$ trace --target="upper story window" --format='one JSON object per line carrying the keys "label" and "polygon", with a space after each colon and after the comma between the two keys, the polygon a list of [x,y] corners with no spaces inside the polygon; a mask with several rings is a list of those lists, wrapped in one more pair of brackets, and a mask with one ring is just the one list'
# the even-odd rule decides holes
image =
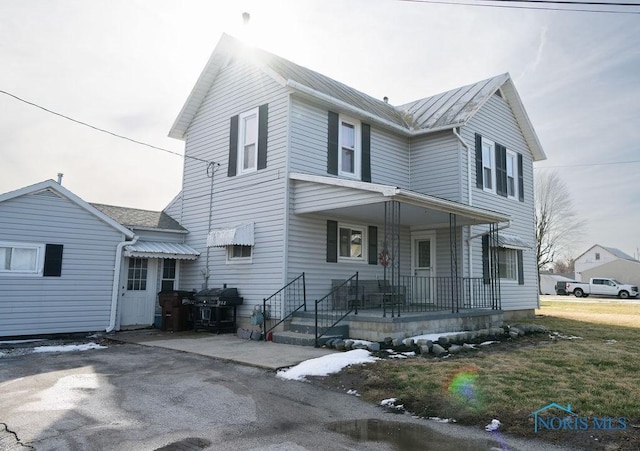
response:
{"label": "upper story window", "polygon": [[507,197],[512,198],[517,198],[517,181],[518,177],[517,164],[517,154],[511,151],[507,150],[506,155],[506,171],[507,181],[506,185],[507,191]]}
{"label": "upper story window", "polygon": [[371,126],[360,121],[332,111],[328,111],[327,136],[327,173],[333,175],[347,177],[371,183]]}
{"label": "upper story window", "polygon": [[476,167],[476,186],[485,191],[494,193],[507,198],[517,199],[522,202],[524,201],[524,186],[523,159],[522,155],[508,149],[504,146],[488,139],[478,134],[475,135]]}
{"label": "upper story window", "polygon": [[340,115],[339,141],[340,145],[339,175],[357,178],[360,178],[360,163],[361,157],[360,134],[360,126],[359,122]]}
{"label": "upper story window", "polygon": [[494,151],[495,147],[493,142],[483,138],[482,141],[482,162],[483,184],[483,188],[488,191],[495,192],[495,185],[494,181],[495,177],[494,164]]}
{"label": "upper story window", "polygon": [[230,118],[229,139],[228,177],[232,177],[241,174],[249,173],[267,168],[268,118],[268,103],[234,116]]}
{"label": "upper story window", "polygon": [[595,260],[600,260],[600,253],[595,253]]}
{"label": "upper story window", "polygon": [[248,112],[239,115],[238,156],[238,174],[256,171],[257,155],[258,123],[258,107]]}

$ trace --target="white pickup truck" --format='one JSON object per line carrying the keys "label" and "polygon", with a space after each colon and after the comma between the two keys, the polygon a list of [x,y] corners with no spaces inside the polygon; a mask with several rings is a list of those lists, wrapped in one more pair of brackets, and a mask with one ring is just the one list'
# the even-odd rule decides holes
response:
{"label": "white pickup truck", "polygon": [[626,299],[630,297],[634,298],[638,296],[638,287],[627,284],[623,284],[612,278],[591,278],[589,283],[573,282],[566,282],[566,290],[567,294],[571,293],[578,297],[586,297],[590,295],[605,296],[616,296],[622,299]]}

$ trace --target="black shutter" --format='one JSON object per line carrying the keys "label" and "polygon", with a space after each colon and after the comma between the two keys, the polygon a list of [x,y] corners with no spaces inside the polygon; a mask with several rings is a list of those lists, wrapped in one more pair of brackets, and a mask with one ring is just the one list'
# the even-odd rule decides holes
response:
{"label": "black shutter", "polygon": [[60,277],[61,275],[62,262],[63,250],[63,245],[55,244],[46,244],[45,254],[44,261],[44,265],[43,276],[50,277]]}
{"label": "black shutter", "polygon": [[378,238],[377,227],[373,226],[368,226],[368,263],[371,265],[377,265],[378,261]]}
{"label": "black shutter", "polygon": [[230,138],[229,149],[228,172],[229,177],[237,175],[237,162],[238,140],[238,136],[239,116],[237,115],[231,118],[230,123]]}
{"label": "black shutter", "polygon": [[524,285],[523,260],[523,251],[521,250],[517,250],[517,261],[518,281],[519,285]]}
{"label": "black shutter", "polygon": [[496,190],[497,194],[506,197],[508,196],[507,188],[506,147],[499,144],[495,144],[496,175]]}
{"label": "black shutter", "polygon": [[524,202],[524,187],[523,164],[523,159],[522,154],[518,154],[517,157],[518,182],[519,201]]}
{"label": "black shutter", "polygon": [[328,114],[328,158],[327,171],[329,174],[338,175],[338,156],[339,152],[338,145],[339,116],[337,113],[329,111]]}
{"label": "black shutter", "polygon": [[367,182],[371,182],[371,172],[370,149],[370,125],[363,123],[361,133],[361,147],[361,177],[362,181]]}
{"label": "black shutter", "polygon": [[258,139],[257,162],[257,170],[263,169],[267,167],[267,147],[268,125],[268,104],[264,104],[259,107],[258,130]]}
{"label": "black shutter", "polygon": [[335,221],[327,220],[327,249],[326,262],[338,262],[338,223]]}
{"label": "black shutter", "polygon": [[482,144],[482,139],[481,135],[476,133],[475,136],[475,148],[476,170],[476,187],[482,189],[484,185],[483,184],[483,167]]}
{"label": "black shutter", "polygon": [[490,262],[489,235],[482,235],[482,260],[483,276],[483,280],[484,284],[490,284]]}

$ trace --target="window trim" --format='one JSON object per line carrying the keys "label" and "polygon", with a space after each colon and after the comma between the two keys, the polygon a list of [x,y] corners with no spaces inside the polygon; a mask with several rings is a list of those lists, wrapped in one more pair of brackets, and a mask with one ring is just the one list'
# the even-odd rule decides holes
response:
{"label": "window trim", "polygon": [[[237,175],[252,173],[257,171],[258,167],[258,156],[259,134],[259,122],[260,118],[259,111],[259,106],[239,114],[238,119],[237,159]],[[253,166],[244,169],[244,152],[246,133],[246,120],[253,116],[255,117],[255,128],[254,132],[255,140],[253,154],[254,152]]]}
{"label": "window trim", "polygon": [[[344,262],[367,263],[369,262],[368,257],[368,250],[369,246],[368,235],[368,226],[349,223],[338,222],[337,229],[337,256],[338,262]],[[361,256],[357,257],[345,256],[341,255],[340,233],[342,229],[346,229],[360,231],[362,235],[361,242]]]}
{"label": "window trim", "polygon": [[[345,115],[339,114],[338,121],[338,175],[346,177],[360,180],[362,175],[361,169],[362,163],[362,125],[360,121]],[[342,167],[343,147],[342,143],[343,133],[343,123],[349,125],[353,126],[354,132],[354,153],[353,172],[344,171]]]}
{"label": "window trim", "polygon": [[[481,144],[482,160],[482,177],[483,183],[482,187],[483,191],[495,194],[497,193],[496,188],[496,161],[495,142],[488,139],[483,136]],[[490,180],[491,186],[487,188],[487,178],[485,172],[486,168],[490,170]],[[489,145],[489,155],[485,157],[485,145]]]}
{"label": "window trim", "polygon": [[22,270],[0,269],[0,276],[14,276],[18,275],[23,276],[42,276],[44,267],[45,245],[44,243],[30,243],[18,242],[0,241],[0,247],[4,247],[14,249],[32,249],[36,250],[35,268],[32,270]]}
{"label": "window trim", "polygon": [[[226,264],[235,264],[252,263],[253,259],[254,251],[254,246],[229,245],[228,245],[226,248]],[[245,257],[242,256],[238,257],[233,257],[233,249],[237,246],[250,248],[250,255]]]}
{"label": "window trim", "polygon": [[[518,251],[514,249],[507,248],[501,247],[497,247],[498,257],[498,274],[500,281],[517,283],[519,281],[518,260]],[[508,263],[511,268],[513,277],[505,277],[500,270],[500,265],[505,265]],[[511,257],[511,261],[507,263],[506,258],[504,262],[500,255],[501,251],[503,253],[503,257],[507,252]]]}
{"label": "window trim", "polygon": [[[506,159],[507,163],[505,168],[506,174],[506,185],[507,198],[517,200],[519,199],[519,181],[518,160],[518,154],[512,150],[506,149]],[[512,175],[514,191],[513,194],[509,194],[509,159],[512,158],[513,166],[513,177]]]}

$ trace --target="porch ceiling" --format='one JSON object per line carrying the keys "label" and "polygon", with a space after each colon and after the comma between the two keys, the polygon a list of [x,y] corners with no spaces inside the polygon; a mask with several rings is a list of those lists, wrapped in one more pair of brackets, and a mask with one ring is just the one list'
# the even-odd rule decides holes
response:
{"label": "porch ceiling", "polygon": [[511,219],[508,215],[406,190],[391,186],[330,177],[296,173],[291,173],[294,213],[299,214],[321,213],[336,217],[360,222],[377,223],[384,222],[384,206],[386,201],[398,201],[401,205],[400,224],[413,227],[424,226],[435,228],[449,226],[449,213],[455,214],[457,226],[505,222]]}

